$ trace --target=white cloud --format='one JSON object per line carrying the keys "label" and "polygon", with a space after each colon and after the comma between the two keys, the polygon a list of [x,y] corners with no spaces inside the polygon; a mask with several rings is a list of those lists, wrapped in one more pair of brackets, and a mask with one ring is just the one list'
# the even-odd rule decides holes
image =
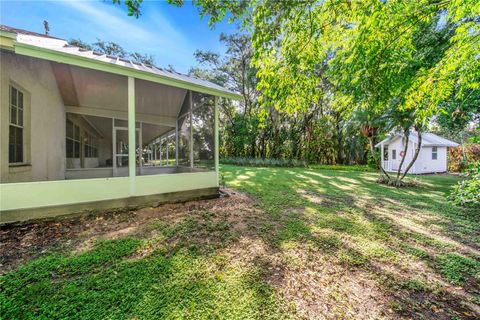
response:
{"label": "white cloud", "polygon": [[[135,39],[143,41],[149,41],[153,36],[153,34],[146,30],[137,26],[131,21],[116,16],[113,12],[113,10],[104,10],[103,2],[79,1],[70,0],[61,2],[60,3],[77,11],[83,15],[83,17],[92,24],[88,27],[96,26],[100,34],[120,34],[124,37],[132,37]],[[124,13],[123,13],[126,18],[133,19]]]}
{"label": "white cloud", "polygon": [[71,16],[67,18],[75,20],[69,24],[76,29],[74,38],[99,38],[106,41],[112,41],[118,43],[128,50],[154,55],[159,66],[166,66],[170,64],[184,72],[188,71],[188,66],[193,64],[193,53],[195,49],[191,41],[164,15],[154,7],[144,2],[144,14],[138,19],[128,16],[125,10],[121,10],[117,5],[113,5],[111,0],[101,1],[68,1],[59,2],[69,9],[78,13],[77,17]]}

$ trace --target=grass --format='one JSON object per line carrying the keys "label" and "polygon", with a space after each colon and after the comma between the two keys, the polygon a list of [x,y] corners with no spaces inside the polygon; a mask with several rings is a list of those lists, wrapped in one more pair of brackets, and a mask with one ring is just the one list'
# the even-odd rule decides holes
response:
{"label": "grass", "polygon": [[[231,197],[189,207],[178,206],[174,218],[160,208],[156,217],[141,223],[131,223],[136,232],[110,240],[100,237],[89,239],[94,244],[86,247],[71,245],[47,248],[45,253],[18,266],[0,278],[0,318],[124,319],[217,319],[350,318],[474,318],[478,316],[474,304],[479,301],[480,241],[479,213],[471,209],[460,209],[447,203],[446,195],[459,178],[442,175],[417,177],[417,187],[398,189],[376,183],[377,174],[366,170],[353,171],[349,168],[320,166],[307,168],[262,168],[229,166],[223,165],[222,172],[227,187],[247,193],[254,202]],[[77,243],[89,243],[83,233]]]}

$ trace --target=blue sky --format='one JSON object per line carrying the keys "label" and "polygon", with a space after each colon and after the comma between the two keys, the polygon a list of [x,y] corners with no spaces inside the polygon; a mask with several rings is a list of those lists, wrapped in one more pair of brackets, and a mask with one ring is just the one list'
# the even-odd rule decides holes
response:
{"label": "blue sky", "polygon": [[218,39],[221,32],[231,33],[235,32],[235,26],[227,23],[220,23],[213,30],[208,27],[206,19],[201,20],[195,7],[187,1],[185,5],[180,8],[169,5],[164,1],[152,1],[144,0],[142,7],[142,14],[139,19],[127,16],[127,12],[124,6],[114,5],[111,0],[71,1],[6,1],[0,0],[0,23],[10,26],[36,32],[43,33],[43,21],[48,20],[50,27],[50,35],[65,39],[80,39],[88,43],[95,42],[97,38],[118,43],[127,50],[150,54],[154,56],[157,65],[161,67],[172,65],[180,72],[187,72],[190,67],[196,64],[193,57],[193,53],[196,49],[209,50],[222,53],[225,49]]}

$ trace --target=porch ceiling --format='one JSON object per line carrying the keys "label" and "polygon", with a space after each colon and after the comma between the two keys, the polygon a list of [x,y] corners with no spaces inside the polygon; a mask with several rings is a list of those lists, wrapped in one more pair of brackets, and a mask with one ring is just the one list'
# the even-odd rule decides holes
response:
{"label": "porch ceiling", "polygon": [[[105,72],[57,63],[52,63],[54,72],[61,95],[65,104],[80,113],[84,111],[91,115],[105,115],[112,110],[112,117],[125,118],[120,115],[127,113],[127,77]],[[179,88],[137,79],[135,83],[136,113],[143,116],[138,119],[142,121],[147,120],[152,123],[172,125],[180,112],[181,107],[187,93],[186,89]]]}
{"label": "porch ceiling", "polygon": [[[84,118],[93,128],[97,132],[101,135],[101,137],[108,140],[112,140],[112,123],[111,119],[102,118],[102,117],[91,116],[85,115]],[[167,126],[154,125],[146,123],[142,124],[142,144],[144,145],[149,143],[153,140],[162,135],[172,130],[172,128]],[[128,136],[127,131],[123,132],[118,132],[118,137],[123,137],[124,142],[128,140]]]}

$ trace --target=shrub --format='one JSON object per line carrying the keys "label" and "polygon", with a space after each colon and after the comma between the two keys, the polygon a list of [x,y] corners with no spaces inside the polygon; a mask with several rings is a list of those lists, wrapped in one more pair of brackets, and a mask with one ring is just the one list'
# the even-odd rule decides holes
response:
{"label": "shrub", "polygon": [[463,147],[461,146],[454,148],[449,148],[448,157],[449,157],[448,166],[448,170],[451,172],[462,172],[468,167],[468,163],[480,161],[480,144],[470,143],[472,144],[465,144]]}
{"label": "shrub", "polygon": [[260,167],[307,167],[307,162],[302,160],[290,159],[270,159],[254,158],[248,157],[250,158],[240,157],[231,157],[220,160],[224,164],[245,166]]}
{"label": "shrub", "polygon": [[455,204],[460,206],[471,207],[480,207],[480,160],[471,164],[464,175],[466,179],[461,181],[454,187],[452,192],[449,197],[449,201]]}

